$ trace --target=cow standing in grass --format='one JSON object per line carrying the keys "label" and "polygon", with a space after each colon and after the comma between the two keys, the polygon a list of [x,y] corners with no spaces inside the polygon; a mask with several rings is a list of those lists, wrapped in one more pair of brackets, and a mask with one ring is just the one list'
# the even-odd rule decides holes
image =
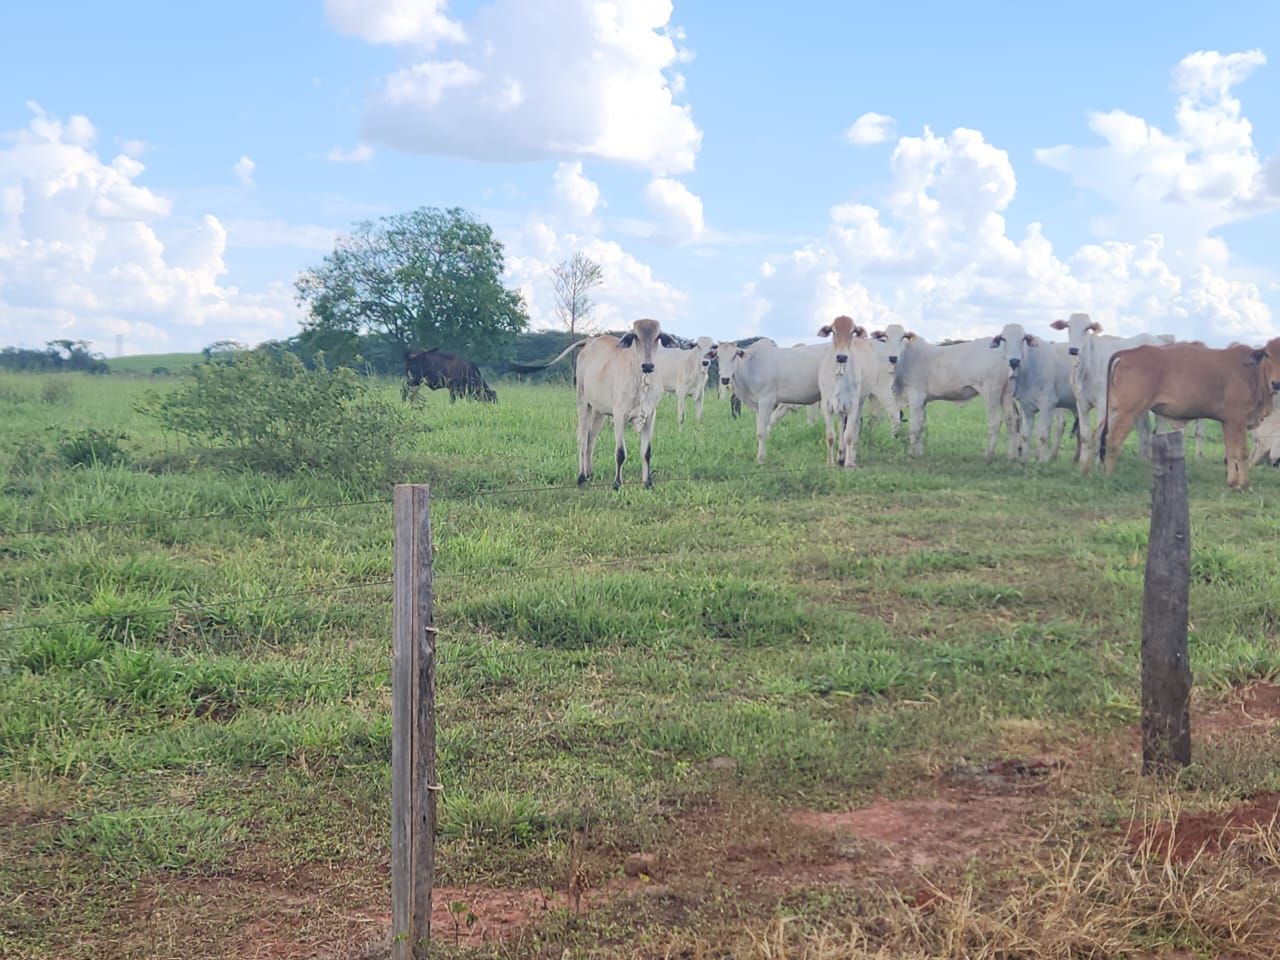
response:
{"label": "cow standing in grass", "polygon": [[463,357],[432,348],[428,350],[409,350],[405,357],[406,391],[425,383],[432,391],[446,386],[449,390],[451,403],[460,397],[469,397],[487,402],[497,401],[496,393],[485,383],[477,365]]}
{"label": "cow standing in grass", "polygon": [[677,405],[677,423],[682,427],[685,417],[685,399],[690,398],[694,399],[696,419],[701,422],[703,418],[703,399],[711,362],[717,358],[716,345],[710,337],[698,337],[694,348],[686,350],[660,348],[655,355],[656,369],[661,381],[663,392],[675,394]]}
{"label": "cow standing in grass", "polygon": [[657,407],[663,393],[661,382],[656,372],[655,355],[659,347],[674,348],[676,340],[661,331],[658,321],[650,319],[635,320],[631,331],[620,338],[609,335],[597,336],[575,342],[547,364],[511,366],[514,372],[535,372],[546,369],[575,350],[581,349],[575,373],[577,401],[578,484],[584,484],[592,475],[592,460],[595,443],[606,418],[612,418],[615,436],[615,490],[621,487],[622,467],[626,459],[625,430],[629,422],[640,435],[643,483],[647,488],[652,486],[651,455],[653,430]]}
{"label": "cow standing in grass", "polygon": [[1180,426],[1199,418],[1218,420],[1223,426],[1228,486],[1240,490],[1248,484],[1247,431],[1258,427],[1274,410],[1274,393],[1280,390],[1280,338],[1274,338],[1261,350],[1238,344],[1219,350],[1195,342],[1139,347],[1116,353],[1110,360],[1107,377],[1107,390],[1098,454],[1107,474],[1113,473],[1117,455],[1129,431],[1150,411]]}

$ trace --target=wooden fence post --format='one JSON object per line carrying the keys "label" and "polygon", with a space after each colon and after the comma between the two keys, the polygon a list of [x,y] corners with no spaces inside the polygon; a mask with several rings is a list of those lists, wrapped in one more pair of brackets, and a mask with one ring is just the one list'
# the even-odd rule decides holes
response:
{"label": "wooden fence post", "polygon": [[1190,697],[1192,681],[1188,653],[1188,602],[1190,567],[1189,511],[1183,437],[1181,430],[1152,436],[1153,487],[1151,520],[1144,588],[1141,651],[1143,774],[1168,773],[1190,762]]}
{"label": "wooden fence post", "polygon": [[436,630],[433,625],[432,556],[428,485],[400,484],[394,490],[394,563],[392,789],[392,908],[393,960],[425,960],[429,945],[436,827],[436,777],[434,687]]}

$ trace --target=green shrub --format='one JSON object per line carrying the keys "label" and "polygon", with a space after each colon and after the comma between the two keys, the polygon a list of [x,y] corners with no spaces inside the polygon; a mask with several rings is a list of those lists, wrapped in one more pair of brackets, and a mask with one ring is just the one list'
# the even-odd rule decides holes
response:
{"label": "green shrub", "polygon": [[129,457],[120,445],[120,441],[128,439],[124,433],[88,428],[62,437],[58,442],[57,449],[63,461],[72,466],[103,466],[110,467],[127,462]]}
{"label": "green shrub", "polygon": [[328,369],[320,356],[317,366],[309,371],[294,354],[251,351],[236,354],[233,362],[205,363],[194,368],[194,380],[168,395],[150,394],[138,408],[199,447],[229,451],[240,465],[270,473],[285,474],[305,469],[361,479],[380,479],[389,475],[408,433],[403,413],[397,408],[373,397],[370,384],[348,368]]}
{"label": "green shrub", "polygon": [[71,390],[69,385],[64,381],[50,379],[45,381],[41,388],[40,397],[41,402],[47,405],[61,405],[69,402],[71,398]]}

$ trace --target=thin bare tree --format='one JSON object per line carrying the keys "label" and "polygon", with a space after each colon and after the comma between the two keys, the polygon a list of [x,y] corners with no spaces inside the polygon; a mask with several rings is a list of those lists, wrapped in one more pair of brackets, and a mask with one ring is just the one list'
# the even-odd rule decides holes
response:
{"label": "thin bare tree", "polygon": [[603,273],[600,265],[579,251],[553,269],[555,295],[557,304],[556,314],[570,334],[592,331],[591,314],[596,305],[588,293],[603,282]]}

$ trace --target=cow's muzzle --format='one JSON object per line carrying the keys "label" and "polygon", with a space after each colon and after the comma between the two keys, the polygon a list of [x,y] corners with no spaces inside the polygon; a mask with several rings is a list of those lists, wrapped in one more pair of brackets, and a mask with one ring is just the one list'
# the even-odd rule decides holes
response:
{"label": "cow's muzzle", "polygon": [[710,364],[710,360],[705,359],[701,361],[702,368],[708,368]]}
{"label": "cow's muzzle", "polygon": [[650,362],[646,362],[641,364],[641,371],[646,374],[650,374],[654,372],[655,367],[654,363]]}
{"label": "cow's muzzle", "polygon": [[897,355],[892,355],[888,358],[890,365],[896,364],[899,359]]}
{"label": "cow's muzzle", "polygon": [[1020,358],[1010,358],[1008,361],[1010,369],[1017,370],[1020,366]]}
{"label": "cow's muzzle", "polygon": [[837,354],[835,357],[837,364],[843,364],[847,363],[848,358],[847,354]]}
{"label": "cow's muzzle", "polygon": [[1273,392],[1280,392],[1280,380],[1272,381],[1271,386]]}
{"label": "cow's muzzle", "polygon": [[728,386],[730,382],[729,378],[725,377],[721,377],[720,381],[722,385]]}
{"label": "cow's muzzle", "polygon": [[1079,354],[1079,347],[1069,347],[1068,350],[1069,355],[1076,358]]}

